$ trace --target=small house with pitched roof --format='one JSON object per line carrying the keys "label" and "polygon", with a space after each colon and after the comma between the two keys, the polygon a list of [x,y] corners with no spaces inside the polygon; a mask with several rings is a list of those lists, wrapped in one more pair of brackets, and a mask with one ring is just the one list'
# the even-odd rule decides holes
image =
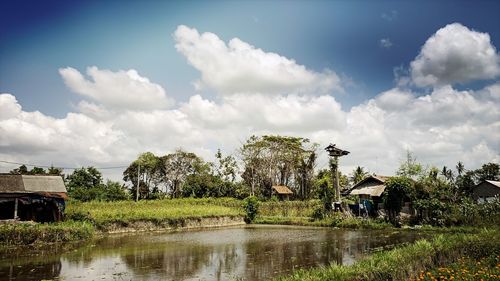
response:
{"label": "small house with pitched roof", "polygon": [[277,197],[281,200],[288,200],[289,198],[289,196],[293,195],[293,193],[288,187],[283,185],[279,186],[275,185],[277,186],[272,186],[272,195],[278,196]]}
{"label": "small house with pitched roof", "polygon": [[62,220],[63,214],[65,207],[65,199],[67,199],[67,191],[63,180],[61,176],[32,175],[4,174],[0,174],[0,219],[15,219],[27,221],[47,222],[58,221]]}

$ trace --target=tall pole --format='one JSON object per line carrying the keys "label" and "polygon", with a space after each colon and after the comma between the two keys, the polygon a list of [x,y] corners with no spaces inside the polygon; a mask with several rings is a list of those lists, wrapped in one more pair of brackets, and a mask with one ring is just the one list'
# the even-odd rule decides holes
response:
{"label": "tall pole", "polygon": [[136,200],[134,201],[138,202],[139,198],[139,194],[140,180],[140,164],[138,164],[138,172],[137,176],[138,176],[137,180],[136,195]]}

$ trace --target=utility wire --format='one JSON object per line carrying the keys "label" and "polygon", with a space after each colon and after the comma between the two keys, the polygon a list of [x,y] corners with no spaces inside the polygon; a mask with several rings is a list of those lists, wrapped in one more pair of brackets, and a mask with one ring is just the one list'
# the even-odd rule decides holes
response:
{"label": "utility wire", "polygon": [[[0,160],[1,163],[4,163],[18,165],[22,165],[35,167],[46,168],[51,168],[51,167],[63,169],[79,169],[83,167],[57,167],[53,165],[50,166],[46,165],[41,165],[25,163],[14,162],[8,161]],[[103,170],[104,169],[113,169],[126,168],[129,166],[113,166],[109,167],[94,167],[94,168]]]}

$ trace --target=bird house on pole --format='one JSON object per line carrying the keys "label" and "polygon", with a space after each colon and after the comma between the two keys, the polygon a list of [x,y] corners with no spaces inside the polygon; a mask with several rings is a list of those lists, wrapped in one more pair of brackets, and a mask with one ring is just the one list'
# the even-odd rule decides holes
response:
{"label": "bird house on pole", "polygon": [[335,209],[336,209],[340,208],[340,204],[341,200],[340,195],[339,176],[338,169],[338,158],[342,156],[348,155],[350,152],[336,147],[336,144],[330,144],[324,149],[329,153],[330,159],[330,169],[331,169],[333,185],[335,193],[335,198],[336,204]]}

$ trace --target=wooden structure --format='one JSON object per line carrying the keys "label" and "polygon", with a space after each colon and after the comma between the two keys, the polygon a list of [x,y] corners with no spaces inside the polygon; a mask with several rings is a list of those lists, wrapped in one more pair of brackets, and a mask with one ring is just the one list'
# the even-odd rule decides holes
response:
{"label": "wooden structure", "polygon": [[331,169],[333,185],[335,194],[335,205],[334,209],[336,210],[340,210],[341,208],[341,199],[339,181],[339,175],[338,170],[339,162],[338,158],[342,156],[348,155],[350,152],[336,147],[336,144],[329,144],[325,149],[328,153],[331,158],[330,161],[330,169]]}
{"label": "wooden structure", "polygon": [[500,198],[500,181],[485,180],[474,187],[473,186],[472,192],[472,196],[475,202],[480,203],[491,202],[496,196],[496,198]]}
{"label": "wooden structure", "polygon": [[293,195],[293,192],[286,186],[272,186],[272,195],[274,195],[278,197],[281,201],[290,199],[289,198],[289,196]]}
{"label": "wooden structure", "polygon": [[7,219],[30,220],[41,222],[45,222],[58,221],[62,219],[65,206],[65,199],[67,199],[67,191],[61,176],[29,175],[0,174],[0,219]]}

